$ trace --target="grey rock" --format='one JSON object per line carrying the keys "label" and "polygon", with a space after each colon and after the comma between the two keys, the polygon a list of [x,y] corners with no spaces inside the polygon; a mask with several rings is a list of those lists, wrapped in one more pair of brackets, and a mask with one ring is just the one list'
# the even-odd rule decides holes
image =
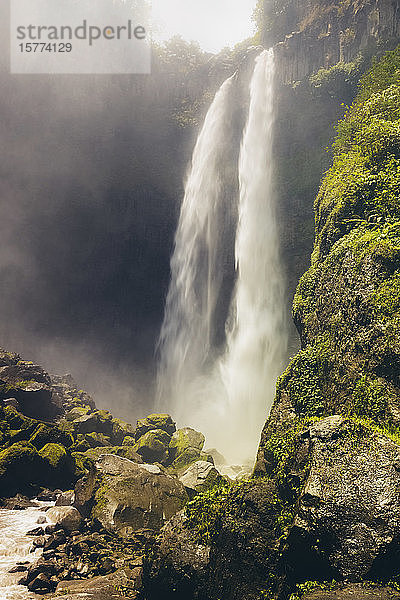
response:
{"label": "grey rock", "polygon": [[147,465],[139,465],[124,458],[113,455],[103,455],[96,463],[97,472],[95,484],[91,486],[93,508],[90,516],[97,519],[108,531],[115,531],[124,536],[129,536],[134,530],[151,528],[158,530],[169,519],[186,504],[188,497],[183,485],[176,477],[172,477],[163,473],[160,468]]}
{"label": "grey rock", "polygon": [[220,482],[223,483],[223,478],[213,464],[203,461],[198,461],[190,466],[184,474],[179,478],[185,487],[198,492],[204,491]]}
{"label": "grey rock", "polygon": [[46,513],[48,520],[55,524],[60,526],[69,531],[73,531],[79,529],[82,523],[82,517],[79,512],[75,507],[62,507],[56,507],[49,509]]}

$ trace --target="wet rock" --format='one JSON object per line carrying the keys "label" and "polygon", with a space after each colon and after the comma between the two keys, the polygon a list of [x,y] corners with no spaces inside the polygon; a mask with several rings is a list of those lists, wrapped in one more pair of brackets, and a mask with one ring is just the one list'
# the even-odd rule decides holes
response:
{"label": "wet rock", "polygon": [[80,528],[82,522],[82,518],[78,510],[74,507],[54,507],[47,511],[47,519],[57,525],[59,525],[68,531],[72,531]]}
{"label": "wet rock", "polygon": [[46,523],[47,520],[45,516],[41,516],[37,519],[36,523],[38,524],[42,524]]}
{"label": "wet rock", "polygon": [[56,590],[56,584],[48,579],[48,577],[44,573],[40,573],[34,580],[28,583],[28,589],[33,592],[38,593],[47,593]]}
{"label": "wet rock", "polygon": [[58,492],[47,489],[43,489],[37,496],[38,501],[47,502],[51,502],[56,501],[57,497],[57,493]]}
{"label": "wet rock", "polygon": [[63,530],[59,530],[51,534],[44,544],[44,550],[46,551],[55,549],[62,545],[66,543],[66,538],[65,534]]}
{"label": "wet rock", "polygon": [[33,565],[29,567],[27,574],[27,580],[28,584],[32,582],[40,575],[44,575],[47,577],[49,577],[56,574],[58,569],[57,565],[51,560],[45,560],[41,558],[33,564]]}
{"label": "wet rock", "polygon": [[198,461],[190,466],[188,470],[179,478],[181,482],[186,488],[195,492],[201,492],[225,481],[213,464],[203,461]]}
{"label": "wet rock", "polygon": [[9,572],[10,573],[17,573],[24,572],[28,570],[28,566],[26,565],[16,565],[16,566],[10,569]]}
{"label": "wet rock", "polygon": [[38,527],[28,531],[27,534],[28,535],[35,536],[39,536],[44,535],[44,530],[42,527]]}

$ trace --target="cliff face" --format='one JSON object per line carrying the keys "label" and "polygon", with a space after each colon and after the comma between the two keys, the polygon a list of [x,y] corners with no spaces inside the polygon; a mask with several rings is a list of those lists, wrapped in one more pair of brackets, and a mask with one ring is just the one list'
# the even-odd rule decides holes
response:
{"label": "cliff face", "polygon": [[[399,6],[397,0],[360,0],[353,2],[348,0],[332,1],[326,0],[322,1],[310,0],[306,2],[295,0],[286,4],[283,10],[291,14],[287,24],[293,28],[284,38],[279,39],[276,45],[276,53],[278,58],[280,79],[285,82],[298,81],[321,68],[328,68],[340,62],[351,62],[360,51],[379,44],[383,40],[389,43],[400,36]],[[265,9],[266,14],[272,9],[266,4]]]}

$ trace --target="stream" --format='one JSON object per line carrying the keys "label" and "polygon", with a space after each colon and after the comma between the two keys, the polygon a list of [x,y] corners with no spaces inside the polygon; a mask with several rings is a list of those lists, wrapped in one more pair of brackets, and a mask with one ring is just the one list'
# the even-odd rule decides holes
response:
{"label": "stream", "polygon": [[18,562],[33,562],[42,554],[42,549],[38,549],[34,552],[30,552],[32,551],[34,536],[27,536],[26,533],[38,526],[37,523],[38,518],[44,514],[41,508],[53,505],[48,502],[41,502],[37,501],[37,507],[33,507],[22,510],[16,510],[0,509],[0,600],[15,600],[38,599],[37,595],[28,591],[27,587],[16,584],[24,576],[24,572],[10,574],[9,570],[16,566]]}

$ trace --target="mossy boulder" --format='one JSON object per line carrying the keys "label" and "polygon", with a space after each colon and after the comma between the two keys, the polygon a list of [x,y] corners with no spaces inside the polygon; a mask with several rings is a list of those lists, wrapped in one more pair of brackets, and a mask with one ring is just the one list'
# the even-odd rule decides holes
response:
{"label": "mossy boulder", "polygon": [[171,439],[169,447],[169,459],[172,464],[172,467],[180,471],[194,462],[203,458],[205,456],[201,454],[205,442],[205,438],[203,434],[189,427],[185,427],[174,432]]}
{"label": "mossy boulder", "polygon": [[113,419],[112,424],[112,432],[111,439],[112,445],[119,445],[123,444],[123,440],[125,439],[129,440],[130,438],[134,443],[135,432],[135,428],[130,424],[119,419]]}
{"label": "mossy boulder", "polygon": [[9,424],[11,429],[15,430],[19,430],[23,429],[27,430],[30,429],[33,431],[39,422],[36,420],[26,416],[12,406],[8,406],[4,408],[3,419]]}
{"label": "mossy boulder", "polygon": [[89,414],[93,411],[92,410],[90,406],[84,405],[86,406],[77,406],[73,408],[65,414],[65,419],[68,421],[73,421]]}
{"label": "mossy boulder", "polygon": [[171,436],[176,430],[176,426],[170,415],[166,414],[151,414],[145,418],[137,421],[137,426],[135,432],[135,439],[137,440],[149,431],[152,430],[163,430]]}
{"label": "mossy boulder", "polygon": [[73,427],[76,433],[85,434],[96,432],[110,437],[112,435],[113,425],[113,420],[111,414],[104,410],[100,410],[89,414],[79,417],[72,422]]}
{"label": "mossy boulder", "polygon": [[72,456],[68,453],[64,447],[59,444],[53,443],[48,443],[38,452],[43,460],[43,473],[41,481],[51,487],[59,487],[63,489],[68,489],[71,485],[71,483],[75,483],[77,476],[81,472],[76,466],[75,461]]}
{"label": "mossy boulder", "polygon": [[134,447],[135,451],[142,457],[144,461],[149,463],[158,462],[164,463],[168,460],[168,452],[171,436],[166,431],[159,429],[149,431],[139,438]]}
{"label": "mossy boulder", "polygon": [[18,492],[24,492],[30,489],[30,485],[40,483],[42,476],[44,463],[42,458],[34,446],[26,442],[19,442],[0,452],[0,485],[1,495],[5,497],[14,495]]}
{"label": "mossy boulder", "polygon": [[49,443],[54,444],[60,444],[65,447],[68,448],[72,446],[74,442],[72,435],[68,432],[62,430],[57,427],[52,427],[46,424],[40,424],[37,428],[29,440],[32,445],[39,449]]}
{"label": "mossy boulder", "polygon": [[[134,531],[145,528],[159,530],[165,522],[177,512],[184,507],[188,500],[184,487],[177,478],[166,475],[157,466],[149,465],[140,465],[121,457],[109,455],[102,455],[96,463],[97,473],[97,481],[94,483],[88,480],[87,484],[93,492],[93,507],[91,517],[99,520],[106,529],[118,532],[119,535],[128,536]],[[78,493],[82,496],[82,490]]]}
{"label": "mossy boulder", "polygon": [[44,462],[48,464],[51,468],[56,470],[65,468],[66,465],[67,453],[64,447],[58,444],[52,443],[48,443],[39,451],[39,455],[43,458]]}

